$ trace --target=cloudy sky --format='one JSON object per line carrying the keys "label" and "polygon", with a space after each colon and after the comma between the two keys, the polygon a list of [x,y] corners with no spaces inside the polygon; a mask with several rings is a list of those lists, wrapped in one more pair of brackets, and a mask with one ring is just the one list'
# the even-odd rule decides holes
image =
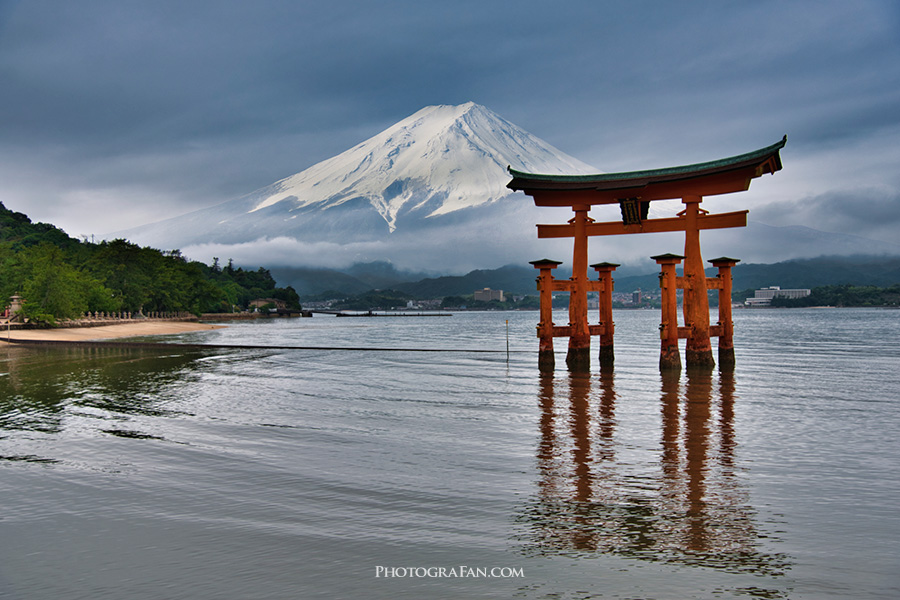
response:
{"label": "cloudy sky", "polygon": [[569,154],[607,172],[662,167],[717,159],[767,146],[788,133],[783,172],[755,181],[751,191],[723,201],[723,209],[751,208],[751,218],[772,225],[799,224],[896,243],[900,229],[900,4],[896,0],[711,2],[473,0],[348,2],[262,1],[0,0],[0,202],[37,220],[54,223],[75,237],[121,230],[239,197],[345,150],[427,105],[476,101]]}

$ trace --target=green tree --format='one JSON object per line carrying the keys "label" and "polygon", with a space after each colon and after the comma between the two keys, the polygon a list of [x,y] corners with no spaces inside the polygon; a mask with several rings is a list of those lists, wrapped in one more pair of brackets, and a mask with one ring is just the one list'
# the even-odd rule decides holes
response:
{"label": "green tree", "polygon": [[458,308],[462,306],[465,306],[471,302],[471,298],[467,301],[465,297],[459,296],[445,296],[441,302],[441,308]]}
{"label": "green tree", "polygon": [[288,308],[299,310],[302,308],[298,294],[293,287],[289,286],[285,288],[277,288],[273,291],[271,296],[276,299],[282,300],[287,303]]}
{"label": "green tree", "polygon": [[246,307],[251,299],[273,296],[299,308],[299,298],[292,288],[278,288],[270,272],[265,267],[252,271],[235,268],[231,259],[223,269],[216,257],[211,265],[188,261],[179,250],[162,251],[148,247],[142,247],[123,239],[93,243],[72,238],[54,226],[42,223],[33,223],[26,215],[8,210],[0,202],[0,295],[4,300],[16,292],[26,296],[26,310],[36,318],[43,314],[45,320],[74,316],[83,311],[123,311],[191,312],[198,315],[204,312],[230,311],[234,305]]}
{"label": "green tree", "polygon": [[65,252],[58,247],[48,243],[43,243],[18,253],[13,277],[16,281],[23,297],[23,312],[30,320],[52,322],[60,318],[77,318],[84,312],[90,310],[114,311],[119,309],[120,303],[115,297],[113,291],[103,285],[89,274],[72,266],[67,262]]}

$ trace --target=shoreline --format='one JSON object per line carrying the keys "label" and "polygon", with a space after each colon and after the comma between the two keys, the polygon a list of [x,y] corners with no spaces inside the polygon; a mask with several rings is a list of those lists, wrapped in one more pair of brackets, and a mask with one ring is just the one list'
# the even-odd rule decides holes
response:
{"label": "shoreline", "polygon": [[193,321],[154,321],[143,323],[124,323],[78,328],[36,329],[0,330],[0,344],[7,345],[7,339],[14,341],[36,341],[83,342],[160,335],[170,335],[223,328],[227,326]]}

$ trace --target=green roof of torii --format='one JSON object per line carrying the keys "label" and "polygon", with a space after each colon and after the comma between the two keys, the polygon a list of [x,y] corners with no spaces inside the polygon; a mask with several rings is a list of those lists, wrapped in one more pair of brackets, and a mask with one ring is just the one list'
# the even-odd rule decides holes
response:
{"label": "green roof of torii", "polygon": [[774,173],[782,168],[779,151],[787,142],[786,134],[782,140],[770,146],[744,154],[709,162],[651,170],[589,175],[559,175],[537,174],[518,171],[509,167],[508,170],[513,178],[506,186],[514,190],[602,190],[622,188],[630,188],[713,175],[753,166],[757,166],[758,176],[766,172]]}

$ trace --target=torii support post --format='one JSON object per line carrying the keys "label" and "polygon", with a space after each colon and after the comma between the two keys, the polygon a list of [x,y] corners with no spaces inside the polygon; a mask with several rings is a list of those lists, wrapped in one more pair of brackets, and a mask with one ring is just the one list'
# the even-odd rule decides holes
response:
{"label": "torii support post", "polygon": [[587,226],[592,220],[588,217],[589,205],[574,205],[575,216],[570,222],[574,228],[573,261],[573,270],[569,304],[569,343],[566,361],[568,368],[573,371],[587,371],[590,367],[590,333],[588,323],[587,301],[588,281],[587,275],[588,259],[588,245]]}
{"label": "torii support post", "polygon": [[538,364],[541,371],[547,370],[552,371],[555,367],[555,360],[553,343],[552,298],[552,293],[554,285],[552,270],[558,267],[562,262],[546,259],[529,262],[540,272],[537,281],[537,288],[540,293],[540,321],[537,327],[537,333],[539,340]]}
{"label": "torii support post", "polygon": [[599,274],[599,295],[600,339],[599,360],[601,368],[614,366],[614,325],[612,313],[612,293],[614,287],[612,273],[620,264],[604,262],[591,265]]}
{"label": "torii support post", "polygon": [[708,260],[712,265],[718,269],[718,278],[720,282],[718,301],[718,315],[720,332],[718,338],[718,354],[720,370],[733,369],[735,365],[735,360],[733,340],[732,301],[732,269],[740,260],[727,257],[721,257]]}
{"label": "torii support post", "polygon": [[681,370],[681,363],[678,342],[679,337],[677,307],[677,286],[676,267],[684,257],[670,253],[651,257],[661,266],[660,280],[662,309],[660,331],[661,345],[659,367],[661,371]]}
{"label": "torii support post", "polygon": [[712,354],[710,338],[709,303],[707,292],[706,276],[700,249],[698,218],[701,213],[700,204],[703,199],[699,196],[685,196],[682,200],[685,205],[685,245],[683,309],[685,325],[690,328],[690,334],[687,340],[685,356],[687,367],[710,367],[716,365]]}

